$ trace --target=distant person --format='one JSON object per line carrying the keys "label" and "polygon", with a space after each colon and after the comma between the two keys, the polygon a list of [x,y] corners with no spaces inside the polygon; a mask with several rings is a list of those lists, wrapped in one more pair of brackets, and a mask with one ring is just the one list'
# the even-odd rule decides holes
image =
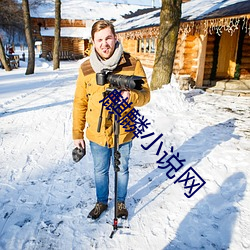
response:
{"label": "distant person", "polygon": [[[103,93],[108,88],[107,84],[101,86],[96,83],[96,73],[100,73],[104,69],[114,72],[114,74],[129,75],[134,75],[143,77],[142,90],[121,90],[121,94],[124,99],[128,98],[127,103],[132,102],[131,108],[128,108],[127,113],[136,106],[142,106],[149,102],[150,98],[150,92],[145,73],[139,60],[137,60],[129,54],[124,52],[121,44],[118,40],[112,22],[101,20],[93,24],[91,34],[93,45],[93,49],[90,55],[90,59],[84,62],[80,68],[76,88],[73,106],[73,139],[76,147],[85,147],[84,134],[85,125],[87,124],[86,135],[90,142],[90,146],[93,159],[97,201],[95,206],[89,213],[88,218],[97,219],[108,207],[109,185],[109,168],[113,157],[114,147],[114,138],[113,127],[114,117],[109,115],[108,109],[103,111],[103,117],[100,132],[97,132],[98,120],[102,104],[100,102],[103,98]],[[118,175],[117,212],[117,218],[127,218],[128,212],[125,204],[125,200],[127,193],[128,180],[129,176],[128,163],[132,144],[133,132],[126,132],[124,127],[120,126],[119,145],[119,151],[121,155]]]}
{"label": "distant person", "polygon": [[8,49],[8,53],[11,54],[15,53],[14,52],[14,50],[12,46],[11,45]]}

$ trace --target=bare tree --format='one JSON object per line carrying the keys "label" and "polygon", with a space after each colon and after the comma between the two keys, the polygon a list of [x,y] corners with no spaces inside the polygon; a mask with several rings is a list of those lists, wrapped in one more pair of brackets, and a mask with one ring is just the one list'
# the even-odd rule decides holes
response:
{"label": "bare tree", "polygon": [[60,68],[60,60],[59,56],[60,40],[61,16],[61,0],[55,0],[55,24],[54,41],[53,58],[53,70]]}
{"label": "bare tree", "polygon": [[20,32],[23,28],[22,23],[23,25],[23,18],[21,4],[16,0],[0,0],[0,28],[4,30],[13,41],[13,36],[10,35],[12,35]]}
{"label": "bare tree", "polygon": [[6,71],[10,71],[11,69],[6,59],[5,51],[4,50],[4,45],[3,47],[1,36],[0,38],[0,59],[1,63]]}
{"label": "bare tree", "polygon": [[30,18],[29,1],[27,0],[22,0],[23,15],[24,19],[25,34],[28,47],[28,63],[25,75],[33,74],[34,73],[35,63],[35,54],[34,43],[32,35],[31,23]]}
{"label": "bare tree", "polygon": [[10,66],[7,61],[4,47],[4,43],[12,43],[14,42],[14,38],[16,34],[21,34],[23,29],[22,23],[23,25],[22,12],[21,5],[15,0],[0,0],[0,29],[2,29],[4,35],[2,37],[0,34],[0,59],[2,66],[6,69],[4,70],[9,71],[11,70]]}
{"label": "bare tree", "polygon": [[30,9],[35,9],[44,4],[46,4],[46,0],[29,0],[29,3]]}
{"label": "bare tree", "polygon": [[162,0],[162,5],[160,17],[160,27],[156,55],[153,71],[151,84],[150,85],[152,90],[159,88],[164,84],[170,83],[174,60],[179,28],[181,13],[181,6],[182,0]]}

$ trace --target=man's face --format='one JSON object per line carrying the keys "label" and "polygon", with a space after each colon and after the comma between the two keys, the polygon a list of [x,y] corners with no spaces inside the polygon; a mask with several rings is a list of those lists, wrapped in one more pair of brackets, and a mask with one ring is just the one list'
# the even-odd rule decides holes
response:
{"label": "man's face", "polygon": [[109,27],[106,28],[101,30],[97,32],[95,32],[94,37],[94,41],[93,41],[95,48],[97,52],[101,57],[103,59],[108,59],[112,56],[115,49],[115,45],[117,40],[116,38]]}

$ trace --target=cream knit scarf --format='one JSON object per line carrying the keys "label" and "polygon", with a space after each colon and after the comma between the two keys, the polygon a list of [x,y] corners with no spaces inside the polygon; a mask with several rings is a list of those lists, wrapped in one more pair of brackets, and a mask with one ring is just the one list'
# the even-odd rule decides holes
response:
{"label": "cream knit scarf", "polygon": [[90,55],[90,63],[93,69],[96,73],[100,73],[103,69],[106,69],[112,71],[116,68],[118,64],[123,53],[123,48],[120,42],[117,41],[115,45],[115,49],[113,54],[109,59],[105,60],[102,59],[97,53],[93,45],[92,51]]}

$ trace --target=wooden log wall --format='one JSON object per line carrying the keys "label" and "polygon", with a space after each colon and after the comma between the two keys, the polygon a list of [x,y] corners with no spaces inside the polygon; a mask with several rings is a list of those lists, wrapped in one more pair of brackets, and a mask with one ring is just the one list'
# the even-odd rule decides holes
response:
{"label": "wooden log wall", "polygon": [[127,40],[125,39],[121,39],[120,42],[122,43],[124,51],[128,52],[132,54],[135,54],[136,53],[137,41],[138,40],[131,40],[133,39]]}
{"label": "wooden log wall", "polygon": [[73,39],[71,38],[61,38],[60,51],[68,51],[73,52]]}
{"label": "wooden log wall", "polygon": [[[60,52],[61,51],[68,51],[74,54],[76,57],[81,58],[84,56],[84,52],[85,50],[88,46],[88,40],[84,40],[76,38],[61,38]],[[54,41],[54,37],[42,37],[42,57],[45,59],[48,53],[53,51]]]}
{"label": "wooden log wall", "polygon": [[[173,73],[180,75],[189,74],[194,80],[196,76],[197,66],[197,59],[199,50],[197,41],[198,37],[194,35],[183,36],[183,34],[179,34],[177,42],[177,46],[173,69]],[[134,39],[126,39],[126,37],[120,36],[120,40],[123,46],[124,50],[130,53],[141,61],[144,66],[151,68],[154,66],[155,55],[157,40],[155,37],[155,50],[153,54],[145,50],[138,49],[138,45],[140,48],[140,43],[144,43],[144,48],[147,38],[151,42],[152,37],[149,38],[145,37]]]}
{"label": "wooden log wall", "polygon": [[[34,29],[39,29],[39,26],[44,28],[53,27],[54,27],[55,22],[54,18],[31,18],[32,25]],[[86,27],[86,21],[84,20],[78,20],[62,19],[61,22],[61,27]]]}
{"label": "wooden log wall", "polygon": [[131,55],[140,60],[142,64],[146,67],[152,68],[154,64],[155,57],[155,53],[151,53],[144,51],[145,52],[139,51],[138,50],[138,41],[140,40],[130,39],[125,39],[121,38],[120,41],[122,43],[124,51],[131,53]]}
{"label": "wooden log wall", "polygon": [[53,37],[42,37],[42,57],[45,58],[46,58],[46,57],[48,53],[48,52],[52,52],[53,51],[53,47],[54,39]]}
{"label": "wooden log wall", "polygon": [[189,35],[191,36],[187,36],[185,43],[184,57],[184,61],[183,70],[179,73],[182,74],[186,74],[190,75],[191,78],[194,79],[196,78],[197,66],[197,60],[199,52],[199,48],[197,38],[198,40],[197,36],[193,35]]}
{"label": "wooden log wall", "polygon": [[144,54],[136,53],[134,56],[139,59],[144,66],[149,68],[153,68],[154,65],[155,55],[156,54],[152,54],[148,53]]}
{"label": "wooden log wall", "polygon": [[183,35],[179,35],[178,37],[176,51],[173,70],[173,73],[177,75],[177,76],[182,75],[190,75],[191,79],[196,79],[197,67],[197,60],[199,51],[198,40],[197,42],[198,37],[194,35],[188,35],[183,37]]}
{"label": "wooden log wall", "polygon": [[182,51],[184,50],[185,40],[184,41],[185,37],[186,36],[180,35],[179,34],[177,41],[175,57],[174,62],[173,69],[173,73],[177,75],[178,75],[180,70],[183,68],[183,64],[184,60]]}
{"label": "wooden log wall", "polygon": [[73,50],[72,50],[74,55],[76,55],[80,56],[80,55],[84,56],[84,53],[85,51],[88,47],[89,41],[87,39],[83,40],[82,39],[74,38],[73,41]]}

